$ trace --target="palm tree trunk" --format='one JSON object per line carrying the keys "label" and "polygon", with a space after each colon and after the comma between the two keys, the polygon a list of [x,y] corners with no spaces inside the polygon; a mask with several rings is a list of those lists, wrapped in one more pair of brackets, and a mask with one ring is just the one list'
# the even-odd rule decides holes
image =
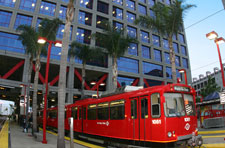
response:
{"label": "palm tree trunk", "polygon": [[64,123],[65,111],[64,113],[65,106],[66,88],[66,76],[67,60],[69,44],[70,30],[71,23],[73,19],[74,13],[74,0],[70,0],[68,6],[67,4],[66,20],[65,29],[62,42],[62,47],[60,65],[59,81],[58,92],[58,129],[57,144],[57,148],[65,148],[65,144],[64,135],[65,135],[64,130]]}
{"label": "palm tree trunk", "polygon": [[35,70],[34,85],[33,98],[32,102],[33,116],[33,133],[36,132],[37,132],[37,93],[38,87],[39,73],[41,65],[40,60],[40,54],[41,50],[40,52],[41,49],[39,49],[37,54],[35,66]]}
{"label": "palm tree trunk", "polygon": [[175,58],[175,53],[173,47],[172,36],[169,36],[168,40],[169,42],[170,56],[171,63],[172,69],[172,79],[173,83],[177,83],[176,75],[176,71]]}
{"label": "palm tree trunk", "polygon": [[112,71],[113,75],[112,82],[113,80],[113,92],[116,91],[117,87],[117,81],[118,71],[117,58],[115,55],[113,58],[113,67]]}
{"label": "palm tree trunk", "polygon": [[83,61],[82,68],[82,79],[81,92],[81,96],[82,100],[84,96],[84,87],[86,72],[85,74],[86,65],[86,61]]}

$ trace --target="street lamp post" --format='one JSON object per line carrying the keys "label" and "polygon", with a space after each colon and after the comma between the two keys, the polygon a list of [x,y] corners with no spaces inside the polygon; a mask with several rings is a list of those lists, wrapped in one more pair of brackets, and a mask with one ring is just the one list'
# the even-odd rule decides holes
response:
{"label": "street lamp post", "polygon": [[216,42],[218,54],[220,63],[221,71],[222,80],[223,84],[223,89],[225,86],[224,74],[224,70],[223,66],[220,52],[219,45],[220,44],[225,42],[224,38],[220,37],[218,39],[218,34],[214,31],[211,32],[207,34],[206,35],[207,38],[211,40],[214,40],[215,44]]}
{"label": "street lamp post", "polygon": [[179,73],[184,73],[185,83],[187,86],[187,77],[186,70],[185,69],[181,69],[177,71],[179,71]]}
{"label": "street lamp post", "polygon": [[56,47],[62,47],[62,42],[60,41],[55,40],[57,41],[55,41],[47,40],[47,38],[41,37],[38,38],[38,43],[43,44],[45,44],[47,42],[49,43],[48,47],[47,60],[46,67],[45,82],[45,87],[46,85],[45,89],[44,102],[43,120],[43,138],[42,142],[43,144],[47,144],[46,135],[46,120],[47,100],[48,84],[48,80],[49,66],[50,56],[52,44],[55,44]]}
{"label": "street lamp post", "polygon": [[[106,83],[99,83],[101,84],[97,83],[97,93],[97,98],[99,98],[99,85],[102,86],[106,85],[104,84]],[[94,85],[96,84],[96,83],[97,82],[93,81],[89,84]]]}

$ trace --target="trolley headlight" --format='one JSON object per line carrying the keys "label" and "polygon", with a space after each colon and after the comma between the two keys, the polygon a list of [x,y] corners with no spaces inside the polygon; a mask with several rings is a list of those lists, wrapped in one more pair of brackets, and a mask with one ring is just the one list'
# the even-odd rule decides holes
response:
{"label": "trolley headlight", "polygon": [[169,138],[172,137],[172,133],[170,132],[167,133],[167,134]]}

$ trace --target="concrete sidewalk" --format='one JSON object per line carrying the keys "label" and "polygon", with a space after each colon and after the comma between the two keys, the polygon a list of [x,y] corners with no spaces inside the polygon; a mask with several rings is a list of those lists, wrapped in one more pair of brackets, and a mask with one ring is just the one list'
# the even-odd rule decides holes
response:
{"label": "concrete sidewalk", "polygon": [[[37,142],[35,138],[33,137],[31,133],[31,129],[30,128],[28,133],[24,133],[22,127],[18,126],[15,122],[11,122],[10,124],[11,142],[11,148],[57,148],[57,136],[52,134],[46,133],[47,144],[42,144],[42,142]],[[88,146],[87,146],[81,145],[82,143],[81,141],[81,144],[75,143],[74,144],[74,148],[82,148],[93,147],[100,148],[100,147],[92,145],[90,145],[86,143]],[[70,148],[70,141],[66,140],[65,139],[66,147],[66,148]],[[42,134],[42,131],[39,132]]]}

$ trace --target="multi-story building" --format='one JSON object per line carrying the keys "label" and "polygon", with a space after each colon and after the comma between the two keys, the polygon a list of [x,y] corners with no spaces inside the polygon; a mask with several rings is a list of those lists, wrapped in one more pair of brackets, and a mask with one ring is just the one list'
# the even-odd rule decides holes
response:
{"label": "multi-story building", "polygon": [[199,75],[199,78],[194,77],[192,82],[192,86],[196,91],[196,93],[197,95],[201,95],[201,90],[206,86],[208,82],[208,79],[210,76],[221,89],[221,91],[223,87],[223,83],[221,74],[221,70],[218,69],[220,68],[215,67],[213,73],[212,73],[209,71],[207,71],[205,76],[202,74]]}
{"label": "multi-story building", "polygon": [[[151,9],[153,5],[159,1],[167,5],[171,4],[171,0],[75,0],[74,4],[75,8],[75,12],[74,19],[71,26],[71,30],[70,43],[74,40],[83,43],[95,46],[95,41],[89,37],[93,33],[101,33],[102,29],[100,24],[104,20],[108,20],[116,27],[125,27],[127,34],[138,39],[139,43],[132,43],[123,57],[118,60],[118,86],[127,85],[137,85],[146,87],[171,83],[172,79],[171,64],[170,65],[168,40],[165,36],[161,36],[155,31],[137,26],[132,22],[141,15],[154,15]],[[58,17],[64,22],[60,27],[57,36],[57,40],[62,40],[63,34],[68,0],[2,0],[0,3],[0,68],[0,83],[2,90],[11,92],[7,94],[20,94],[21,91],[20,84],[27,84],[28,81],[27,76],[29,59],[29,55],[26,55],[23,45],[18,39],[19,32],[15,31],[17,27],[22,24],[32,25],[30,26],[37,28],[40,22],[43,18],[47,18],[52,19]],[[112,59],[107,55],[96,61],[89,61],[87,67],[86,71],[85,95],[92,95],[99,88],[99,92],[108,92],[112,87]],[[71,103],[80,96],[81,74],[81,61],[76,58],[72,58],[68,60],[67,81],[67,94],[66,103]],[[178,70],[185,68],[187,72],[188,82],[191,82],[191,75],[189,57],[185,35],[185,31],[173,35],[173,45],[176,55],[177,76],[180,77]],[[60,48],[52,47],[50,63],[49,86],[49,101],[54,101],[57,96],[57,92],[60,56]],[[46,57],[42,55],[41,60],[42,64],[40,72],[39,89],[38,94],[42,94],[45,72]],[[92,80],[99,84],[103,82],[107,85],[103,86],[91,85]],[[34,71],[32,74],[32,82],[33,84]],[[1,96],[0,97],[8,97],[7,95]]]}

